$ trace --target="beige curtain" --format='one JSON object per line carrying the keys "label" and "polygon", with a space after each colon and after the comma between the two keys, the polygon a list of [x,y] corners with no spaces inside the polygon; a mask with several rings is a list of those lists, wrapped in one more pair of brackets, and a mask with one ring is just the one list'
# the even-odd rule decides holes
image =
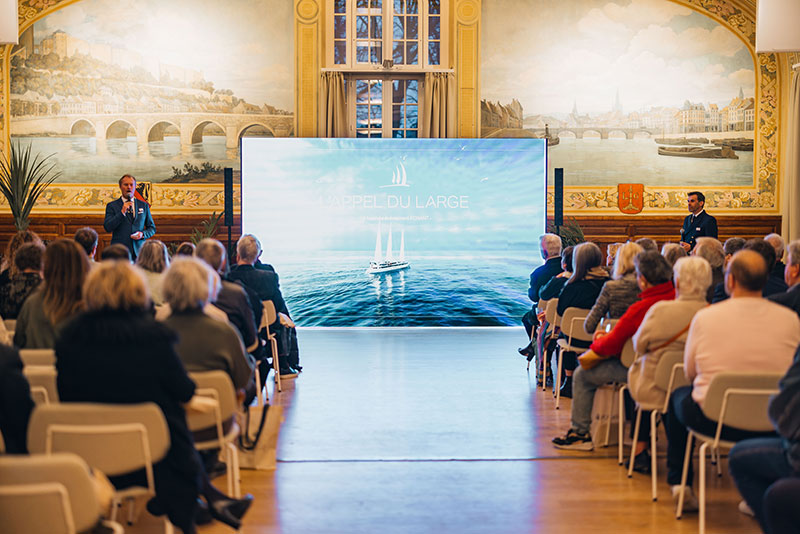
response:
{"label": "beige curtain", "polygon": [[426,73],[424,81],[424,93],[422,103],[422,120],[421,137],[430,138],[456,137],[456,106],[455,77],[453,73]]}
{"label": "beige curtain", "polygon": [[318,137],[347,137],[347,117],[345,99],[344,77],[341,72],[323,72],[320,81],[320,102],[319,106]]}
{"label": "beige curtain", "polygon": [[800,196],[800,70],[794,70],[790,94],[789,117],[789,127],[787,149],[787,186],[783,201],[786,207],[783,211],[784,215],[784,226],[786,230],[784,237],[789,241],[800,239]]}

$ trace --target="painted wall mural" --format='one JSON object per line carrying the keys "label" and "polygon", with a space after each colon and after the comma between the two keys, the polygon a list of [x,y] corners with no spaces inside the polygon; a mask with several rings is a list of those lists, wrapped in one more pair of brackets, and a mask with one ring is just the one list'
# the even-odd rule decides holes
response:
{"label": "painted wall mural", "polygon": [[[543,0],[497,0],[483,3],[481,137],[549,137],[550,168],[565,168],[565,207],[575,210],[600,210],[617,207],[617,183],[644,183],[644,207],[663,210],[684,208],[686,187],[709,189],[710,205],[725,208],[776,209],[774,122],[769,124],[777,110],[775,56],[760,56],[758,66],[745,40],[752,42],[753,27],[742,14],[722,1],[674,2],[663,0],[573,0],[568,7]],[[687,6],[694,3],[705,15]],[[731,28],[712,17],[722,18]]]}
{"label": "painted wall mural", "polygon": [[62,205],[63,199],[85,198],[90,206],[103,195],[102,188],[80,191],[87,184],[114,184],[124,172],[155,184],[154,193],[167,183],[185,193],[181,197],[206,199],[206,205],[195,206],[166,199],[166,206],[196,209],[215,206],[216,194],[224,166],[239,169],[238,140],[243,136],[290,136],[294,134],[294,99],[291,3],[279,0],[254,3],[244,0],[227,2],[186,0],[85,0],[67,5],[36,21],[21,33],[20,44],[12,49],[9,65],[9,93],[5,111],[10,117],[10,132],[13,143],[31,144],[34,151],[53,155],[63,173],[53,190],[54,205]]}

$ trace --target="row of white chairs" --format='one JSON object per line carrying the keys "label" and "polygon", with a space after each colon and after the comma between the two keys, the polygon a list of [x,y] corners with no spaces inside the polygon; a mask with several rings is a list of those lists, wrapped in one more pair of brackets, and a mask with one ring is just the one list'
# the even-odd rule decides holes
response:
{"label": "row of white chairs", "polygon": [[[721,461],[721,450],[732,448],[736,443],[721,439],[722,427],[726,426],[756,432],[770,432],[774,429],[767,415],[767,409],[770,398],[779,392],[778,383],[783,375],[779,373],[759,373],[723,372],[714,376],[709,386],[702,410],[706,417],[717,422],[715,435],[707,435],[690,428],[687,442],[679,502],[675,517],[680,518],[682,514],[692,441],[697,440],[702,442],[698,455],[699,459],[699,533],[705,534],[706,506],[706,456],[709,451],[718,476],[722,476]],[[587,315],[587,310],[568,308],[562,318],[556,314],[557,298],[549,301],[540,301],[538,309],[546,309],[546,319],[549,323],[566,329],[566,338],[558,341],[558,367],[555,387],[559,389],[563,362],[563,351],[582,351],[572,345],[573,340],[591,341],[592,336],[584,330],[583,324]],[[628,469],[628,478],[632,476],[635,452],[643,411],[650,411],[651,489],[652,500],[657,501],[657,475],[656,432],[658,419],[666,414],[669,404],[669,394],[664,402],[656,404],[637,403]],[[684,355],[682,351],[668,351],[660,357],[655,374],[655,383],[658,388],[671,393],[676,389],[691,384],[684,372]],[[623,465],[624,392],[628,389],[627,384],[608,384],[615,389],[618,396],[618,462]],[[629,368],[637,357],[631,340],[627,341],[621,356],[621,363]],[[613,406],[607,408],[606,446],[609,440],[610,422]],[[598,328],[613,327],[615,320],[604,320]],[[560,394],[556,391],[556,408],[559,407]]]}

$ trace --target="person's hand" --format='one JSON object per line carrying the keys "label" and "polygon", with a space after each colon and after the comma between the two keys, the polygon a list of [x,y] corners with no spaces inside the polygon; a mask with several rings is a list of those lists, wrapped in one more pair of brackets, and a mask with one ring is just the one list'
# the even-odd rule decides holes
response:
{"label": "person's hand", "polygon": [[691,249],[691,245],[689,243],[682,241],[678,244],[687,252],[687,255],[689,253]]}
{"label": "person's hand", "polygon": [[295,323],[286,315],[282,313],[278,313],[280,324],[288,328],[293,328],[295,327]]}
{"label": "person's hand", "polygon": [[601,330],[597,330],[593,333],[592,340],[594,341],[606,335],[606,332]]}
{"label": "person's hand", "polygon": [[122,214],[126,214],[134,209],[134,204],[132,200],[127,200],[129,201],[124,202],[122,209]]}
{"label": "person's hand", "polygon": [[537,314],[537,318],[540,324],[545,320],[546,316],[546,312],[545,311],[541,311]]}
{"label": "person's hand", "polygon": [[132,234],[131,233],[131,238],[134,240],[141,240],[143,237],[143,232],[139,231]]}

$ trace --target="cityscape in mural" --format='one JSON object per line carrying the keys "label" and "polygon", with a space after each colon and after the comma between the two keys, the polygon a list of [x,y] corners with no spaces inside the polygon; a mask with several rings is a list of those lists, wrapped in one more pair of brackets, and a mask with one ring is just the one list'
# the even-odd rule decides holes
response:
{"label": "cityscape in mural", "polygon": [[756,120],[754,63],[748,48],[730,30],[685,6],[659,0],[579,0],[569,13],[544,1],[500,0],[483,5],[484,33],[482,67],[481,137],[548,137],[550,172],[556,167],[565,168],[565,186],[607,186],[626,181],[654,185],[753,185],[754,135]]}
{"label": "cityscape in mural", "polygon": [[293,135],[291,56],[291,7],[274,0],[255,7],[244,0],[224,4],[178,0],[165,4],[154,0],[136,1],[87,0],[67,7],[39,21],[21,35],[19,44],[12,52],[9,112],[13,142],[30,145],[41,154],[52,154],[63,172],[62,182],[116,182],[121,174],[130,173],[151,182],[196,183],[222,182],[222,167],[239,167],[238,147],[241,136],[279,137]]}

